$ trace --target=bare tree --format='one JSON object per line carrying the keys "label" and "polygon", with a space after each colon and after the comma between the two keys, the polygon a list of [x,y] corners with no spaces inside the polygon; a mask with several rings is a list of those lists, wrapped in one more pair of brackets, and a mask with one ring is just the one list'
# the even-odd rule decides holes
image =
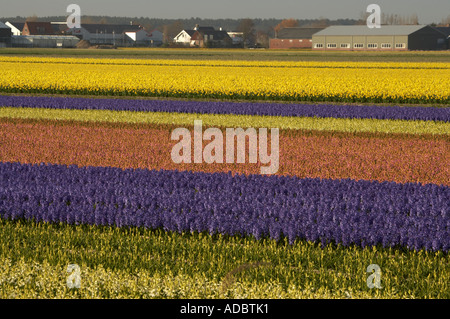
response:
{"label": "bare tree", "polygon": [[255,37],[254,21],[251,19],[247,18],[241,20],[236,30],[243,33],[244,46],[252,46],[255,44],[256,36]]}
{"label": "bare tree", "polygon": [[450,26],[450,16],[449,14],[446,18],[442,19],[441,24],[443,26]]}
{"label": "bare tree", "polygon": [[172,43],[175,36],[179,34],[183,29],[183,24],[182,22],[178,20],[171,24],[165,25],[163,26],[164,42],[167,43]]}

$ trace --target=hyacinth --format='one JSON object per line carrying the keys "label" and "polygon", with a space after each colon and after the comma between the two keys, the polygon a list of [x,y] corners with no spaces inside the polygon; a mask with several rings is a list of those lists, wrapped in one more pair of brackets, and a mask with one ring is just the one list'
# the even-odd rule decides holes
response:
{"label": "hyacinth", "polygon": [[141,112],[165,112],[211,114],[259,115],[268,116],[297,117],[339,118],[362,119],[420,120],[429,121],[439,121],[450,122],[450,110],[446,108],[426,107],[412,107],[364,105],[297,104],[233,102],[211,101],[207,102],[201,101],[154,100],[132,99],[96,99],[63,97],[25,96],[10,96],[0,95],[0,106],[35,108],[86,110],[136,111]]}
{"label": "hyacinth", "polygon": [[363,247],[377,245],[388,247],[400,245],[409,249],[419,249],[448,251],[450,244],[449,228],[450,222],[449,210],[450,196],[449,187],[443,185],[412,183],[399,184],[388,182],[316,179],[282,176],[236,175],[221,173],[197,173],[163,170],[123,169],[107,167],[85,167],[36,164],[0,163],[0,217],[14,219],[23,218],[51,222],[65,222],[71,224],[88,224],[158,228],[179,232],[203,232],[233,235],[251,235],[257,238],[267,237],[278,240],[283,235],[292,243],[299,238],[324,244],[331,242],[339,243],[345,246],[355,244]]}

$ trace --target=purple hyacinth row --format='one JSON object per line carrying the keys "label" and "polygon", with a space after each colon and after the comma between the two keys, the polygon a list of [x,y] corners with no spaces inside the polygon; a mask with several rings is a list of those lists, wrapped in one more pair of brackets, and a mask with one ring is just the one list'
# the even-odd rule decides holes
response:
{"label": "purple hyacinth row", "polygon": [[243,176],[220,173],[214,174],[171,171],[123,170],[117,168],[46,165],[24,165],[16,163],[0,163],[0,217],[14,219],[23,218],[41,221],[141,227],[162,228],[169,231],[186,232],[192,231],[238,235],[254,235],[257,239],[264,237],[279,239],[283,234],[292,243],[298,238],[325,243],[332,241],[345,245],[370,246],[380,244],[386,247],[400,245],[406,248],[449,251],[450,245],[449,229],[450,225],[449,211],[450,193],[447,186],[343,180],[302,179],[284,176]]}
{"label": "purple hyacinth row", "polygon": [[268,103],[209,102],[191,101],[155,100],[107,99],[70,98],[66,97],[40,97],[0,96],[0,106],[45,108],[68,109],[83,109],[106,110],[162,112],[196,113],[207,114],[227,114],[248,115],[281,116],[332,118],[388,119],[399,120],[429,120],[450,122],[450,108],[422,107],[378,106],[334,105],[315,105]]}

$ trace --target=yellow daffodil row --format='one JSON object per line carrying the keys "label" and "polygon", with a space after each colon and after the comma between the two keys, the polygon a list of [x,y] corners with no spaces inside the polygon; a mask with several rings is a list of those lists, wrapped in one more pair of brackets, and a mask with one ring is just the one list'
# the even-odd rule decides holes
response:
{"label": "yellow daffodil row", "polygon": [[445,63],[407,63],[303,62],[219,61],[153,60],[42,58],[0,57],[0,92],[31,93],[146,96],[262,100],[361,102],[434,103],[450,104],[450,65]]}
{"label": "yellow daffodil row", "polygon": [[306,130],[352,132],[393,133],[450,135],[450,123],[446,122],[424,121],[390,120],[330,118],[294,117],[236,115],[182,113],[150,112],[113,111],[105,110],[72,110],[4,107],[0,107],[0,117],[45,120],[63,120],[93,122],[103,122],[149,124],[162,124],[193,125],[194,120],[202,120],[204,125],[218,127],[260,127],[296,130]]}
{"label": "yellow daffodil row", "polygon": [[116,58],[112,59],[104,58],[79,58],[31,57],[4,57],[0,56],[0,62],[44,63],[83,64],[110,65],[142,65],[181,66],[209,66],[216,67],[220,66],[229,67],[267,67],[290,68],[349,68],[390,69],[450,69],[450,64],[446,63],[400,62],[344,62],[332,61],[328,62],[320,61],[251,61],[241,60],[237,61],[223,60],[190,60],[152,59],[126,59]]}

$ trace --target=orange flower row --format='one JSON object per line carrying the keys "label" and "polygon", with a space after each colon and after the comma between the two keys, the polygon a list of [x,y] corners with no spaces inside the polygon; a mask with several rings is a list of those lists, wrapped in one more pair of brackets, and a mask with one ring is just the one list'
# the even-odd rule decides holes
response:
{"label": "orange flower row", "polygon": [[[175,164],[171,158],[172,147],[178,142],[170,139],[174,126],[141,125],[67,122],[14,120],[2,119],[0,123],[0,161],[7,162],[36,163],[47,163],[84,166],[107,166],[125,168],[137,168],[200,171],[207,172],[228,172],[246,174],[259,174],[262,163],[253,164],[249,163],[241,164],[226,163],[222,164]],[[280,153],[278,175],[294,175],[300,177],[365,180],[392,181],[400,183],[414,182],[450,185],[449,170],[445,164],[448,160],[450,145],[448,137],[432,138],[425,136],[415,136],[338,133],[322,132],[280,131],[279,143]],[[209,143],[205,141],[203,147]]]}

